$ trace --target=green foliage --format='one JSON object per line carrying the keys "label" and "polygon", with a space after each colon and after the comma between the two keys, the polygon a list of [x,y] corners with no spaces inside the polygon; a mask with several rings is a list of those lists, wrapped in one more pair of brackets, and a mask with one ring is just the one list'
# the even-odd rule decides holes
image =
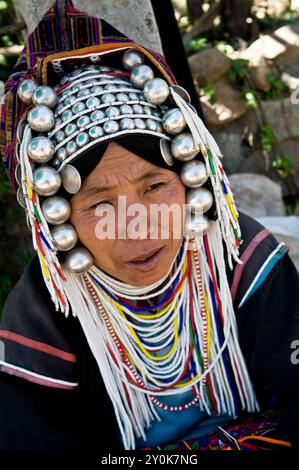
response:
{"label": "green foliage", "polygon": [[207,96],[210,103],[213,104],[216,102],[216,93],[214,88],[211,84],[207,84],[207,85],[203,87],[203,91],[206,96]]}
{"label": "green foliage", "polygon": [[272,163],[272,167],[276,170],[278,174],[282,179],[286,179],[290,175],[294,174],[293,161],[293,157],[289,155],[285,154],[280,154],[282,155],[277,156],[275,160]]}
{"label": "green foliage", "polygon": [[249,61],[244,59],[236,59],[235,61],[234,59],[228,73],[229,80],[236,82],[240,80],[244,80],[244,78],[248,76],[248,65]]}
{"label": "green foliage", "polygon": [[261,127],[261,134],[262,150],[266,152],[271,152],[272,148],[276,141],[276,139],[273,133],[272,126],[267,124],[262,126]]}
{"label": "green foliage", "polygon": [[208,38],[198,38],[200,39],[195,39],[190,41],[186,44],[185,49],[187,56],[189,56],[197,52],[199,52],[206,48],[208,44],[207,39]]}
{"label": "green foliage", "polygon": [[270,74],[267,74],[266,78],[271,87],[269,91],[267,92],[266,93],[265,99],[268,100],[275,100],[280,98],[282,94],[285,89],[285,85],[283,81],[273,73],[268,73]]}

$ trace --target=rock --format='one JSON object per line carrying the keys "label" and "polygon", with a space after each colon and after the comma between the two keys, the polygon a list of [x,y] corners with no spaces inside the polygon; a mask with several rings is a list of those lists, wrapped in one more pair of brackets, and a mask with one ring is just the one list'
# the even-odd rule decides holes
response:
{"label": "rock", "polygon": [[215,126],[221,126],[237,119],[244,115],[247,110],[245,103],[240,93],[233,88],[227,81],[221,81],[214,84],[213,86],[216,96],[216,103],[211,104],[207,96],[204,95],[200,97],[204,115],[208,125]]}
{"label": "rock", "polygon": [[261,102],[264,112],[267,124],[271,125],[274,133],[278,140],[282,140],[290,138],[299,138],[299,128],[298,124],[299,120],[299,106],[289,98],[285,98],[285,99],[277,101],[263,101]]}
{"label": "rock", "polygon": [[287,216],[283,217],[259,217],[256,219],[272,233],[274,234],[279,243],[284,242],[289,248],[289,254],[297,269],[299,271],[299,216]]}
{"label": "rock", "polygon": [[285,216],[285,210],[282,198],[282,192],[281,187],[279,184],[272,181],[266,176],[249,173],[244,173],[242,174],[232,174],[229,178],[233,192],[235,196],[236,204],[238,208],[245,213],[253,217],[274,216]]}
{"label": "rock", "polygon": [[223,155],[223,160],[222,162],[226,172],[229,174],[233,173],[237,171],[240,164],[241,154],[241,141],[242,141],[240,133],[231,133],[226,131],[220,131],[213,132],[213,136],[215,139]]}
{"label": "rock", "polygon": [[283,72],[281,76],[282,81],[287,85],[290,90],[296,90],[299,86],[299,60],[295,60],[285,65]]}
{"label": "rock", "polygon": [[232,60],[223,53],[214,48],[207,48],[200,52],[193,54],[188,60],[192,75],[194,79],[200,87],[209,83],[213,83],[221,79],[228,71],[231,66]]}
{"label": "rock", "polygon": [[254,66],[250,67],[251,77],[257,89],[266,92],[270,90],[271,86],[268,80],[267,79],[267,75],[271,72],[271,68],[267,65],[257,65],[259,66]]}
{"label": "rock", "polygon": [[283,65],[292,59],[299,58],[299,22],[296,22],[289,25],[280,27],[270,34],[263,35],[249,46],[246,50],[242,51],[239,57],[250,61],[251,65],[258,65],[262,63],[264,58],[267,59],[274,60],[277,65]]}

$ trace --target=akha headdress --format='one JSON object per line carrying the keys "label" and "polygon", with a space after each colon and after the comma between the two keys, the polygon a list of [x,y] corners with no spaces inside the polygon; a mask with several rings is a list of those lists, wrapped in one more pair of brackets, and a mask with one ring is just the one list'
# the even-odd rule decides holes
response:
{"label": "akha headdress", "polygon": [[[76,11],[70,2],[57,2],[29,38],[27,46],[6,85],[6,97],[2,109],[1,150],[19,202],[25,209],[35,248],[38,254],[44,279],[56,307],[67,314],[71,305],[73,315],[77,315],[98,363],[117,416],[125,447],[134,448],[135,436],[144,436],[145,429],[157,415],[153,405],[163,407],[157,396],[194,388],[195,396],[191,404],[199,403],[202,409],[236,414],[236,401],[231,386],[230,374],[234,376],[242,406],[252,412],[257,407],[254,394],[238,342],[234,314],[225,271],[225,256],[231,268],[233,260],[237,261],[240,238],[238,216],[228,182],[220,160],[222,155],[215,141],[191,104],[188,93],[177,84],[163,57],[124,37],[105,22]],[[166,278],[148,288],[135,288],[114,280],[94,266],[91,253],[80,244],[75,228],[68,222],[71,210],[69,200],[60,195],[61,188],[72,196],[81,189],[81,175],[73,163],[102,143],[130,134],[151,136],[160,140],[161,157],[171,170],[174,160],[182,163],[180,177],[187,190],[187,201],[193,214],[198,210],[204,213],[199,222],[196,216],[189,218],[182,247]],[[140,320],[140,312],[120,301],[120,297],[129,302],[164,294],[167,298],[145,334],[148,339],[156,330],[160,340],[167,337],[181,352],[174,351],[172,371],[167,364],[171,354],[165,358],[166,372],[161,374],[161,361],[156,368],[152,356],[144,350],[144,344],[124,315],[131,315]],[[180,389],[176,388],[180,379],[186,376],[182,364],[192,362],[193,379]],[[223,355],[226,349],[231,362],[230,370]],[[145,353],[142,364],[135,347]],[[198,324],[193,320],[196,308],[200,318]],[[62,252],[67,253],[62,264],[60,256]],[[194,333],[184,333],[184,325]],[[224,333],[219,337],[219,323]],[[128,326],[128,336],[122,333]],[[203,375],[195,374],[199,367]],[[196,303],[190,306],[190,299]]]}

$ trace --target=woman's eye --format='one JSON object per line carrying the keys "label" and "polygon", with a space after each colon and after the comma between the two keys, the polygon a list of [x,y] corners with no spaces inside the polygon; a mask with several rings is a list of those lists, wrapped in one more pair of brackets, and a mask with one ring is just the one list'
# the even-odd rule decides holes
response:
{"label": "woman's eye", "polygon": [[161,187],[166,183],[160,182],[159,183],[155,183],[147,187],[146,192],[148,191],[152,191]]}

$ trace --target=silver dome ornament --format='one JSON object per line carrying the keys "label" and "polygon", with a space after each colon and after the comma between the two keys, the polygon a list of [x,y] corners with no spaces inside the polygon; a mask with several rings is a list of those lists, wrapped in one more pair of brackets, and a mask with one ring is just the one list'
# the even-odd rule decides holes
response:
{"label": "silver dome ornament", "polygon": [[66,165],[62,170],[61,172],[62,182],[64,188],[67,192],[71,194],[75,194],[80,190],[81,186],[81,178],[80,174],[77,169],[73,166],[71,165]]}
{"label": "silver dome ornament", "polygon": [[94,96],[87,99],[86,104],[87,108],[92,109],[93,109],[100,105],[100,99],[98,97]]}
{"label": "silver dome ornament", "polygon": [[138,100],[139,98],[137,93],[133,92],[129,92],[129,99],[133,101],[134,100]]}
{"label": "silver dome ornament", "polygon": [[120,113],[120,109],[118,107],[114,106],[110,106],[110,107],[106,109],[105,114],[105,116],[109,118],[113,118],[119,115]]}
{"label": "silver dome ornament", "polygon": [[77,146],[75,141],[73,140],[72,140],[67,143],[65,148],[66,148],[67,155],[70,156],[77,151]]}
{"label": "silver dome ornament", "polygon": [[182,133],[177,135],[172,139],[171,144],[171,151],[173,156],[177,159],[181,161],[188,161],[193,159],[197,155],[198,151],[195,146],[195,144],[191,133]]}
{"label": "silver dome ornament", "polygon": [[68,137],[73,134],[73,133],[77,131],[77,125],[74,123],[72,122],[68,124],[67,125],[64,130],[66,138],[67,137]]}
{"label": "silver dome ornament", "polygon": [[38,132],[46,132],[52,129],[54,125],[54,115],[53,111],[44,105],[37,105],[28,112],[27,120],[31,128],[32,129]]}
{"label": "silver dome ornament", "polygon": [[19,204],[22,208],[26,208],[26,201],[21,187],[19,187],[16,194],[17,200]]}
{"label": "silver dome ornament", "polygon": [[122,58],[122,62],[125,69],[127,70],[131,70],[135,67],[144,63],[144,57],[139,51],[132,49],[128,49],[124,54]]}
{"label": "silver dome ornament", "polygon": [[78,235],[74,227],[70,223],[66,223],[55,227],[51,230],[51,234],[53,238],[55,247],[60,251],[68,251],[72,249],[76,244],[78,240]]}
{"label": "silver dome ornament", "polygon": [[84,273],[90,269],[93,263],[93,258],[90,252],[84,247],[77,247],[79,248],[74,248],[67,254],[65,259],[64,266],[66,269],[78,274]]}
{"label": "silver dome ornament", "polygon": [[92,122],[98,121],[105,118],[105,115],[103,111],[99,110],[97,110],[93,111],[90,115],[90,118]]}
{"label": "silver dome ornament", "polygon": [[90,117],[87,115],[82,115],[84,116],[80,116],[77,120],[76,123],[79,129],[80,128],[84,128],[86,126],[90,123]]}
{"label": "silver dome ornament", "polygon": [[157,125],[155,120],[151,119],[147,119],[145,120],[146,128],[152,131],[157,131]]}
{"label": "silver dome ornament", "polygon": [[84,102],[83,101],[79,101],[81,102],[78,102],[74,104],[73,104],[72,108],[72,112],[73,114],[77,114],[85,110],[86,108],[86,106]]}
{"label": "silver dome ornament", "polygon": [[204,235],[211,229],[211,225],[212,223],[205,215],[195,216],[189,212],[187,212],[185,220],[184,233],[184,235],[190,237],[190,238]]}
{"label": "silver dome ornament", "polygon": [[101,93],[103,91],[103,87],[99,85],[96,85],[92,87],[90,91],[92,91],[90,92],[94,94]]}
{"label": "silver dome ornament", "polygon": [[119,89],[117,85],[112,84],[108,84],[104,86],[104,90],[111,91],[117,91]]}
{"label": "silver dome ornament", "polygon": [[22,101],[28,105],[32,103],[33,94],[38,85],[36,81],[32,79],[26,79],[19,85],[18,90],[18,95],[21,100]]}
{"label": "silver dome ornament", "polygon": [[118,122],[114,121],[108,121],[104,123],[103,127],[104,131],[108,134],[112,134],[118,132],[119,130],[119,126]]}
{"label": "silver dome ornament", "polygon": [[103,128],[99,126],[92,126],[88,131],[88,133],[91,139],[96,139],[102,137],[104,134]]}
{"label": "silver dome ornament", "polygon": [[70,204],[68,200],[60,196],[53,196],[46,199],[42,204],[42,211],[45,218],[48,223],[54,225],[59,225],[64,223],[70,216],[71,212],[71,208]]}
{"label": "silver dome ornament", "polygon": [[89,142],[89,136],[87,132],[82,132],[78,134],[76,138],[76,143],[79,148],[86,146]]}
{"label": "silver dome ornament", "polygon": [[60,163],[65,160],[68,155],[65,147],[61,147],[57,150],[56,155],[57,159],[61,160],[60,161]]}
{"label": "silver dome ornament", "polygon": [[161,138],[160,141],[160,150],[163,158],[167,165],[172,166],[173,164],[173,157],[170,150],[169,144],[167,140],[163,138]]}
{"label": "silver dome ornament", "polygon": [[147,81],[144,87],[143,92],[145,96],[147,101],[153,104],[158,105],[159,105],[165,102],[169,96],[170,90],[169,92],[169,87],[166,81],[160,78],[154,78],[152,79]]}
{"label": "silver dome ornament", "polygon": [[131,72],[130,79],[131,83],[137,88],[143,89],[147,81],[153,79],[154,77],[154,73],[152,69],[147,65],[139,65],[134,68]]}
{"label": "silver dome ornament", "polygon": [[103,95],[102,95],[101,99],[103,104],[108,104],[114,102],[116,99],[115,95],[111,93],[107,93]]}
{"label": "silver dome ornament", "polygon": [[65,139],[65,135],[64,131],[60,130],[56,132],[54,137],[56,142],[59,143],[63,142]]}
{"label": "silver dome ornament", "polygon": [[51,196],[55,194],[59,189],[61,185],[61,177],[57,170],[47,165],[44,165],[34,170],[33,175],[34,183],[34,187],[36,191],[39,195],[46,196]]}
{"label": "silver dome ornament", "polygon": [[188,103],[192,102],[191,101],[191,99],[189,93],[182,87],[178,85],[172,85],[171,87],[177,94],[181,96],[182,99]]}
{"label": "silver dome ornament", "polygon": [[140,118],[135,118],[134,120],[134,124],[137,130],[138,129],[142,130],[146,129],[146,125],[144,120]]}
{"label": "silver dome ornament", "polygon": [[134,122],[133,119],[129,118],[122,118],[120,122],[120,129],[123,130],[131,130],[135,128]]}
{"label": "silver dome ornament", "polygon": [[206,166],[202,161],[197,160],[193,160],[184,164],[181,170],[180,177],[183,184],[189,188],[196,188],[200,187],[207,181],[208,177]]}
{"label": "silver dome ornament", "polygon": [[120,110],[121,114],[134,114],[134,112],[132,106],[125,104],[124,104],[120,106]]}
{"label": "silver dome ornament", "polygon": [[174,108],[169,110],[169,111],[165,113],[162,119],[162,123],[165,130],[168,134],[175,135],[180,133],[183,131],[187,124],[186,122],[183,114],[179,108]]}
{"label": "silver dome ornament", "polygon": [[126,93],[120,92],[121,93],[117,93],[116,96],[117,101],[120,102],[127,103],[125,102],[129,101],[129,99],[128,95]]}
{"label": "silver dome ornament", "polygon": [[149,106],[144,106],[143,109],[143,113],[151,116],[152,114],[152,108]]}
{"label": "silver dome ornament", "polygon": [[138,104],[135,104],[131,107],[133,107],[133,112],[136,114],[143,114],[143,108],[142,106]]}
{"label": "silver dome ornament", "polygon": [[49,161],[53,157],[54,153],[54,145],[51,140],[44,136],[39,136],[32,139],[29,144],[28,148],[28,152],[29,156],[34,162],[41,163],[45,163]]}
{"label": "silver dome ornament", "polygon": [[187,193],[186,198],[186,202],[189,206],[192,213],[198,213],[198,214],[206,212],[212,207],[213,203],[213,196],[211,192],[207,189],[205,188],[200,188],[196,189],[190,189]]}
{"label": "silver dome ornament", "polygon": [[57,102],[57,96],[55,92],[51,87],[47,86],[38,86],[40,87],[36,88],[33,94],[32,100],[33,104],[38,105],[44,105],[50,108],[56,107],[55,106]]}

